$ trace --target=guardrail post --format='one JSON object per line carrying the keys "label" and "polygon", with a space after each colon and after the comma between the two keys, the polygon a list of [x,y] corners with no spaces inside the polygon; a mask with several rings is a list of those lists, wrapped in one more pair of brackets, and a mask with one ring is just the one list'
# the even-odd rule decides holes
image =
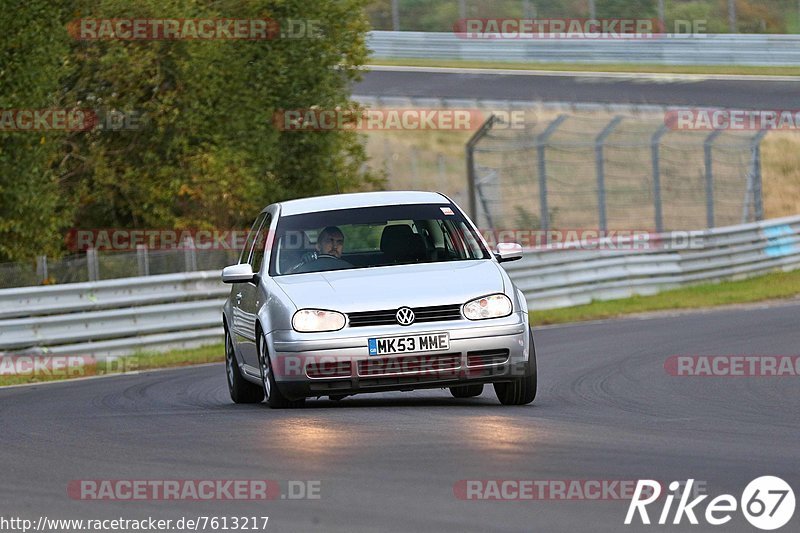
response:
{"label": "guardrail post", "polygon": [[139,244],[136,247],[138,268],[138,272],[140,276],[150,276],[149,265],[149,258],[147,245]]}
{"label": "guardrail post", "polygon": [[567,118],[567,114],[561,114],[553,121],[548,126],[543,133],[537,136],[536,140],[538,169],[540,206],[540,230],[546,232],[550,228],[547,184],[547,179],[545,155],[546,155],[546,144],[550,137],[554,134],[557,129]]}
{"label": "guardrail post", "polygon": [[655,218],[656,233],[663,233],[663,219],[660,174],[660,144],[662,137],[668,132],[668,126],[663,123],[653,135],[651,139],[652,169]]}
{"label": "guardrail post", "polygon": [[596,166],[598,194],[599,229],[604,232],[607,231],[606,194],[605,185],[603,149],[605,141],[608,137],[622,120],[622,116],[616,116],[606,126],[596,138],[595,143]]}
{"label": "guardrail post", "polygon": [[46,255],[37,256],[37,264],[36,268],[37,276],[37,280],[41,283],[47,282],[48,276],[48,268],[47,259]]}
{"label": "guardrail post", "polygon": [[91,281],[99,281],[99,264],[98,259],[97,250],[93,248],[88,248],[86,252],[88,280]]}
{"label": "guardrail post", "polygon": [[706,207],[707,221],[707,228],[714,228],[714,202],[713,179],[713,166],[712,155],[713,143],[718,136],[722,133],[722,130],[715,130],[708,136],[704,142],[705,170]]}
{"label": "guardrail post", "polygon": [[755,218],[758,221],[763,220],[764,216],[763,209],[763,191],[762,184],[761,161],[761,156],[760,143],[768,132],[767,130],[762,130],[754,137],[752,146],[753,160],[753,177],[754,181],[753,185]]}
{"label": "guardrail post", "polygon": [[466,145],[466,151],[467,171],[470,217],[478,224],[476,189],[475,184],[477,177],[474,158],[475,147],[485,135],[489,132],[493,125],[499,118],[492,114],[481,126],[469,140]]}

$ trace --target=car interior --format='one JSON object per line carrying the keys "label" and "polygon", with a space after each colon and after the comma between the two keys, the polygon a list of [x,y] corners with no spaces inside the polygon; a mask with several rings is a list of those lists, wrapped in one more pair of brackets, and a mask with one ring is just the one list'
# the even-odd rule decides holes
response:
{"label": "car interior", "polygon": [[[345,225],[339,226],[345,236],[345,246],[341,259],[354,267],[363,267],[432,262],[462,259],[469,256],[461,237],[440,220],[415,220],[411,221],[388,221],[383,225],[370,225],[367,232],[359,230],[359,225],[349,226]],[[286,274],[303,261],[303,257],[310,252],[316,251],[316,240],[319,229],[302,231],[302,239],[282,236],[278,244],[278,274]],[[378,229],[380,233],[377,248],[375,244]],[[327,264],[324,270],[333,269]],[[344,264],[338,268],[347,268]]]}

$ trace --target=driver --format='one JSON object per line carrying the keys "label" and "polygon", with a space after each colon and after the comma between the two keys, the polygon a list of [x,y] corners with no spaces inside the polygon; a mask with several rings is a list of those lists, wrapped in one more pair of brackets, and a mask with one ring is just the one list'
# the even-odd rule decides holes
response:
{"label": "driver", "polygon": [[317,259],[326,256],[341,259],[344,242],[344,234],[337,226],[328,226],[321,230],[318,236],[316,246],[316,251],[308,252],[302,256],[300,263],[291,269],[291,272],[295,272],[304,265]]}

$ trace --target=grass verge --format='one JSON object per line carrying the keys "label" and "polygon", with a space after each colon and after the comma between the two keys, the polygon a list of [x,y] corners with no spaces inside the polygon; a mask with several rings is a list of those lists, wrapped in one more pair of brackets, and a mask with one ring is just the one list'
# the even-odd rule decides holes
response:
{"label": "grass verge", "polygon": [[733,66],[723,65],[683,65],[625,64],[563,63],[512,62],[424,59],[409,58],[405,59],[372,59],[368,64],[374,65],[436,67],[497,69],[538,70],[565,72],[590,71],[595,72],[689,74],[751,75],[760,76],[800,76],[800,67]]}
{"label": "grass verge", "polygon": [[624,299],[605,301],[595,301],[589,304],[565,308],[541,311],[533,311],[529,313],[531,323],[535,326],[540,325],[584,321],[610,318],[639,313],[656,311],[705,308],[735,304],[749,303],[777,299],[787,299],[800,294],[800,269],[790,272],[778,272],[743,280],[703,284],[667,291],[651,296],[636,296]]}
{"label": "grass verge", "polygon": [[71,354],[67,356],[36,356],[40,362],[35,371],[28,371],[30,366],[26,356],[8,356],[0,358],[0,386],[57,381],[74,378],[136,372],[164,368],[178,367],[224,361],[224,352],[223,345],[219,344],[190,349],[181,349],[161,353],[153,352],[138,352],[129,356],[112,359],[84,357],[77,354]]}

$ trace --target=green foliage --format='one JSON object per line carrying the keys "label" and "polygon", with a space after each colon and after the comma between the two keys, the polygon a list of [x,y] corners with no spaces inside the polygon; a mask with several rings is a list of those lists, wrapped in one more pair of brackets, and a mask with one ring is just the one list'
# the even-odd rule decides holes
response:
{"label": "green foliage", "polygon": [[[58,178],[53,169],[62,141],[62,135],[29,131],[0,131],[0,257],[9,260],[27,259],[39,254],[56,254],[63,242],[58,231],[66,222],[67,212],[60,196]],[[0,10],[0,24],[3,28],[0,38],[0,109],[10,111],[16,109],[45,109],[58,106],[58,83],[60,74],[68,69],[68,37],[60,19],[64,7],[59,3],[46,0],[18,0]]]}
{"label": "green foliage", "polygon": [[[6,58],[0,80],[4,107],[47,107],[53,105],[96,109],[101,116],[119,112],[136,121],[130,128],[89,130],[42,137],[13,132],[4,135],[0,163],[4,202],[0,226],[0,260],[19,259],[54,250],[62,226],[165,228],[209,227],[246,228],[263,205],[282,199],[379,187],[382,179],[368,168],[361,137],[355,132],[279,132],[272,122],[273,113],[282,109],[350,107],[349,88],[366,59],[364,0],[221,0],[216,2],[163,0],[63,0],[66,9],[54,13],[48,0],[33,0],[1,14],[17,30],[9,33],[22,43],[24,53],[14,55],[14,40],[4,47]],[[314,34],[302,37],[264,40],[168,40],[146,41],[102,40],[80,41],[70,38],[65,29],[70,19],[79,18],[273,18],[287,29],[289,20],[313,20]],[[45,224],[25,211],[32,198],[43,217],[53,218],[57,202],[74,207],[67,217]],[[44,241],[30,241],[30,234],[36,234]]]}

